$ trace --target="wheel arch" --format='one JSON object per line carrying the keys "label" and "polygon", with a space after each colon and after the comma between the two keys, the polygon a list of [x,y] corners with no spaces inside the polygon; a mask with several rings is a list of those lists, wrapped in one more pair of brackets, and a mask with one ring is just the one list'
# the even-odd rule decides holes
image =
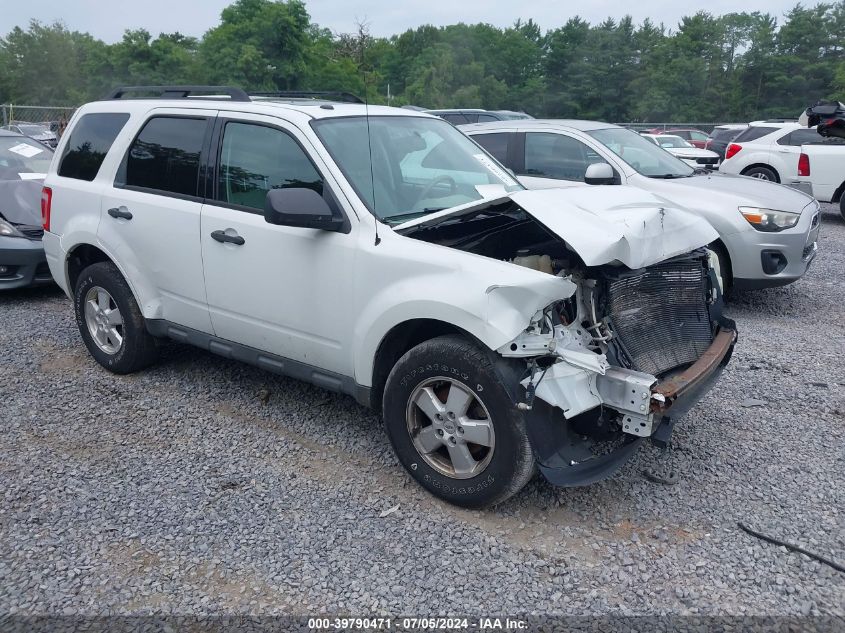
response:
{"label": "wheel arch", "polygon": [[372,386],[370,390],[370,405],[377,413],[381,412],[384,389],[390,372],[400,358],[412,348],[428,340],[444,335],[455,334],[461,336],[478,345],[481,349],[485,349],[484,344],[475,336],[466,330],[448,322],[432,318],[415,318],[404,321],[393,326],[382,338],[376,350],[372,371]]}
{"label": "wheel arch", "polygon": [[707,245],[718,253],[720,256],[720,266],[723,261],[727,264],[723,277],[727,282],[730,287],[733,282],[733,265],[730,253],[725,243],[719,238]]}
{"label": "wheel arch", "polygon": [[113,264],[118,270],[128,285],[136,302],[145,318],[156,318],[160,310],[160,302],[152,300],[154,287],[147,283],[145,279],[134,279],[114,257],[100,245],[96,245],[89,242],[79,242],[68,250],[65,261],[65,277],[68,284],[69,295],[73,296],[79,276],[85,268],[95,263],[106,262]]}
{"label": "wheel arch", "polygon": [[740,175],[746,175],[748,171],[754,168],[764,168],[769,170],[773,172],[776,178],[776,183],[781,183],[781,177],[776,167],[768,163],[759,162],[755,162],[747,166],[741,170]]}

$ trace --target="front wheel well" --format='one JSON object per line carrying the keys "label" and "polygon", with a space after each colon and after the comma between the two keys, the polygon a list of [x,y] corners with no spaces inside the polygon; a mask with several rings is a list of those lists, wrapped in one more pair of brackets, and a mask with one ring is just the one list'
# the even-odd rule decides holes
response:
{"label": "front wheel well", "polygon": [[434,319],[412,319],[401,323],[393,327],[384,337],[379,345],[374,359],[372,388],[370,394],[370,405],[377,412],[381,412],[384,390],[388,376],[398,360],[412,348],[428,340],[447,334],[457,334],[465,337],[472,342],[477,342],[476,338],[464,330],[452,324]]}
{"label": "front wheel well", "polygon": [[724,265],[725,270],[722,271],[722,276],[727,286],[726,290],[731,288],[733,281],[733,275],[731,258],[727,248],[721,239],[716,239],[707,246],[718,254],[719,258],[720,267]]}
{"label": "front wheel well", "polygon": [[93,264],[101,262],[111,262],[110,258],[100,249],[90,244],[79,244],[68,254],[67,265],[68,288],[71,295],[74,291],[78,278],[84,269]]}
{"label": "front wheel well", "polygon": [[745,175],[751,170],[755,168],[763,168],[768,170],[772,172],[775,176],[776,182],[780,183],[781,181],[780,175],[777,170],[772,166],[768,164],[762,163],[754,163],[746,167],[741,171],[741,175]]}

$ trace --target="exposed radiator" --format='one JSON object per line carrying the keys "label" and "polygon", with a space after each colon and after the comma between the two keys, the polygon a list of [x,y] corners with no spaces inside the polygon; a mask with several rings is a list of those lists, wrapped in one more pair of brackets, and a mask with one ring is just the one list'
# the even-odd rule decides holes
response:
{"label": "exposed radiator", "polygon": [[658,264],[609,282],[608,306],[610,322],[621,346],[636,370],[657,375],[697,360],[713,341],[712,329],[706,301],[708,282],[704,258],[687,256]]}

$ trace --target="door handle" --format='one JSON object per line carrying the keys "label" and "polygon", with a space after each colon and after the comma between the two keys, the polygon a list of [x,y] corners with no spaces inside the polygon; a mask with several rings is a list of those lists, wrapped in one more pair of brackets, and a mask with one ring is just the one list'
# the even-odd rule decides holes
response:
{"label": "door handle", "polygon": [[111,217],[116,218],[120,218],[128,220],[131,220],[133,217],[132,213],[127,210],[121,210],[121,208],[110,208],[107,212]]}
{"label": "door handle", "polygon": [[226,233],[222,230],[212,231],[211,238],[221,243],[231,243],[239,246],[244,244],[245,242],[244,238],[238,235],[230,235]]}

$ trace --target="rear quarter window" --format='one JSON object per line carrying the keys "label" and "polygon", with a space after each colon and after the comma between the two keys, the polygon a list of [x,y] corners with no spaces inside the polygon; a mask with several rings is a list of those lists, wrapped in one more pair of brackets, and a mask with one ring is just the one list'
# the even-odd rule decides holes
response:
{"label": "rear quarter window", "polygon": [[70,136],[61,156],[58,171],[59,176],[88,181],[94,180],[108,152],[117,136],[123,128],[129,118],[129,113],[91,113],[83,115],[71,131]]}

